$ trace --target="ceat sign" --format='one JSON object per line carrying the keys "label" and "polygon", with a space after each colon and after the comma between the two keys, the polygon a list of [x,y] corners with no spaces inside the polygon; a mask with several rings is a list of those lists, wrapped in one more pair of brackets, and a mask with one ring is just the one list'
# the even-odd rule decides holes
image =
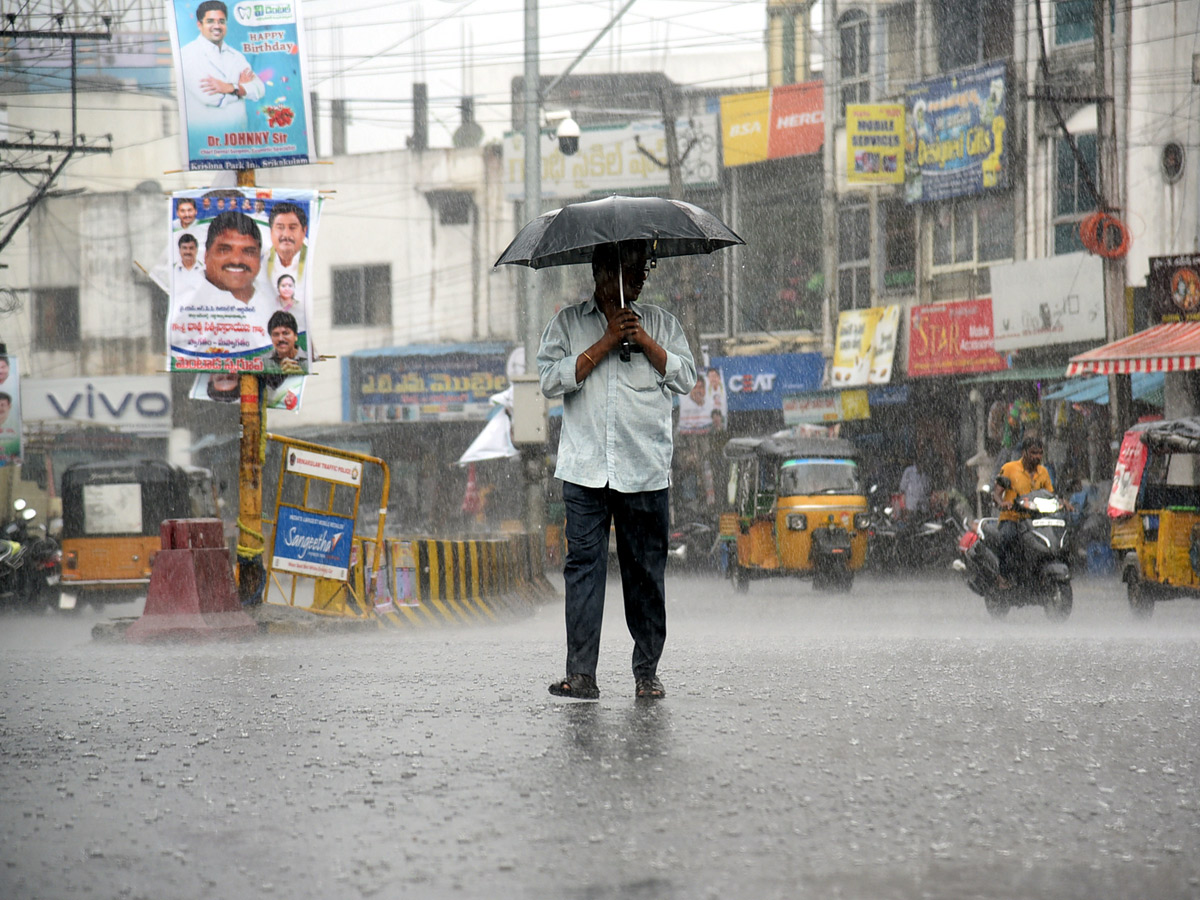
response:
{"label": "ceat sign", "polygon": [[730,413],[757,410],[783,410],[783,395],[800,394],[819,389],[824,375],[824,357],[819,353],[792,353],[715,357],[710,360],[710,367],[720,370],[727,393],[727,406]]}

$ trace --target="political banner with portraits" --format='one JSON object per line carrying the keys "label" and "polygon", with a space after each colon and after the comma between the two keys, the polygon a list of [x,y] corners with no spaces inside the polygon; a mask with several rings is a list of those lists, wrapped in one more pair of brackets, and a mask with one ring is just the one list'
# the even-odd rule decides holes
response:
{"label": "political banner with portraits", "polygon": [[0,467],[17,464],[21,461],[22,445],[21,404],[19,365],[17,357],[0,355]]}
{"label": "political banner with portraits", "polygon": [[679,396],[679,409],[678,430],[680,434],[706,434],[725,430],[728,414],[728,408],[723,378],[720,369],[710,368],[699,372],[696,383],[688,394]]}
{"label": "political banner with portraits", "polygon": [[185,167],[190,170],[242,169],[309,164],[315,160],[316,153],[307,80],[299,0],[273,0],[267,4],[256,0],[168,0],[169,33],[174,61]]}
{"label": "political banner with portraits", "polygon": [[[240,374],[223,373],[202,373],[197,375],[188,396],[194,400],[240,403]],[[265,408],[300,412],[307,377],[298,375],[265,379],[262,402]]]}
{"label": "political banner with portraits", "polygon": [[170,309],[167,324],[167,340],[172,371],[308,375],[315,348],[309,331],[312,266],[320,207],[317,191],[245,187],[179,191],[170,198],[169,239],[180,251],[180,262],[173,265],[169,281]]}

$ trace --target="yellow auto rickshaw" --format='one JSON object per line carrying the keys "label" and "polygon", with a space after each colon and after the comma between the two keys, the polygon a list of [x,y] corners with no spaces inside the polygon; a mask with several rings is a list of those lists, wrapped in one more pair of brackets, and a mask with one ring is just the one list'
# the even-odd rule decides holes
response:
{"label": "yellow auto rickshaw", "polygon": [[860,480],[857,449],[851,442],[841,439],[797,437],[786,431],[766,438],[733,438],[723,450],[730,465],[729,498],[735,510],[721,517],[722,536],[737,553],[731,553],[726,569],[737,592],[745,592],[751,580],[778,575],[810,576],[816,589],[850,590],[855,573],[863,567],[866,558],[868,525],[867,502]]}
{"label": "yellow auto rickshaw", "polygon": [[1115,472],[1109,502],[1111,544],[1122,581],[1126,584],[1130,609],[1137,618],[1149,618],[1157,601],[1186,597],[1200,597],[1200,416],[1139,424],[1125,433]]}

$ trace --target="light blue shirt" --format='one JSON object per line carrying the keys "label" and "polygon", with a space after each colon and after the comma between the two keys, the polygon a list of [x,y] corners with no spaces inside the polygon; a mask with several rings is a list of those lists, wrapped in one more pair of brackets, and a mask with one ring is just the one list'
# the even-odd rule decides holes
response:
{"label": "light blue shirt", "polygon": [[575,378],[577,358],[604,335],[608,322],[593,298],[560,310],[545,328],[537,358],[541,390],[547,398],[563,397],[563,420],[555,476],[561,480],[593,489],[606,486],[623,494],[668,488],[672,455],[672,394],[685,394],[694,387],[697,377],[694,360],[678,320],[661,307],[631,303],[648,335],[666,351],[665,373],[660,376],[643,353],[632,353],[629,363],[621,360],[617,349],[598,361],[596,367],[580,384]]}

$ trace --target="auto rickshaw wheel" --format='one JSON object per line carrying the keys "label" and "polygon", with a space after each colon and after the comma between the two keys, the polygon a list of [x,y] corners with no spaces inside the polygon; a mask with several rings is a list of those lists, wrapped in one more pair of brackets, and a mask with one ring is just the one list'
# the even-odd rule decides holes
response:
{"label": "auto rickshaw wheel", "polygon": [[1131,611],[1135,618],[1143,620],[1148,619],[1153,615],[1155,604],[1155,599],[1152,589],[1135,577],[1127,581],[1127,596]]}
{"label": "auto rickshaw wheel", "polygon": [[746,569],[735,561],[730,565],[730,579],[736,594],[747,594],[749,589],[749,578]]}

